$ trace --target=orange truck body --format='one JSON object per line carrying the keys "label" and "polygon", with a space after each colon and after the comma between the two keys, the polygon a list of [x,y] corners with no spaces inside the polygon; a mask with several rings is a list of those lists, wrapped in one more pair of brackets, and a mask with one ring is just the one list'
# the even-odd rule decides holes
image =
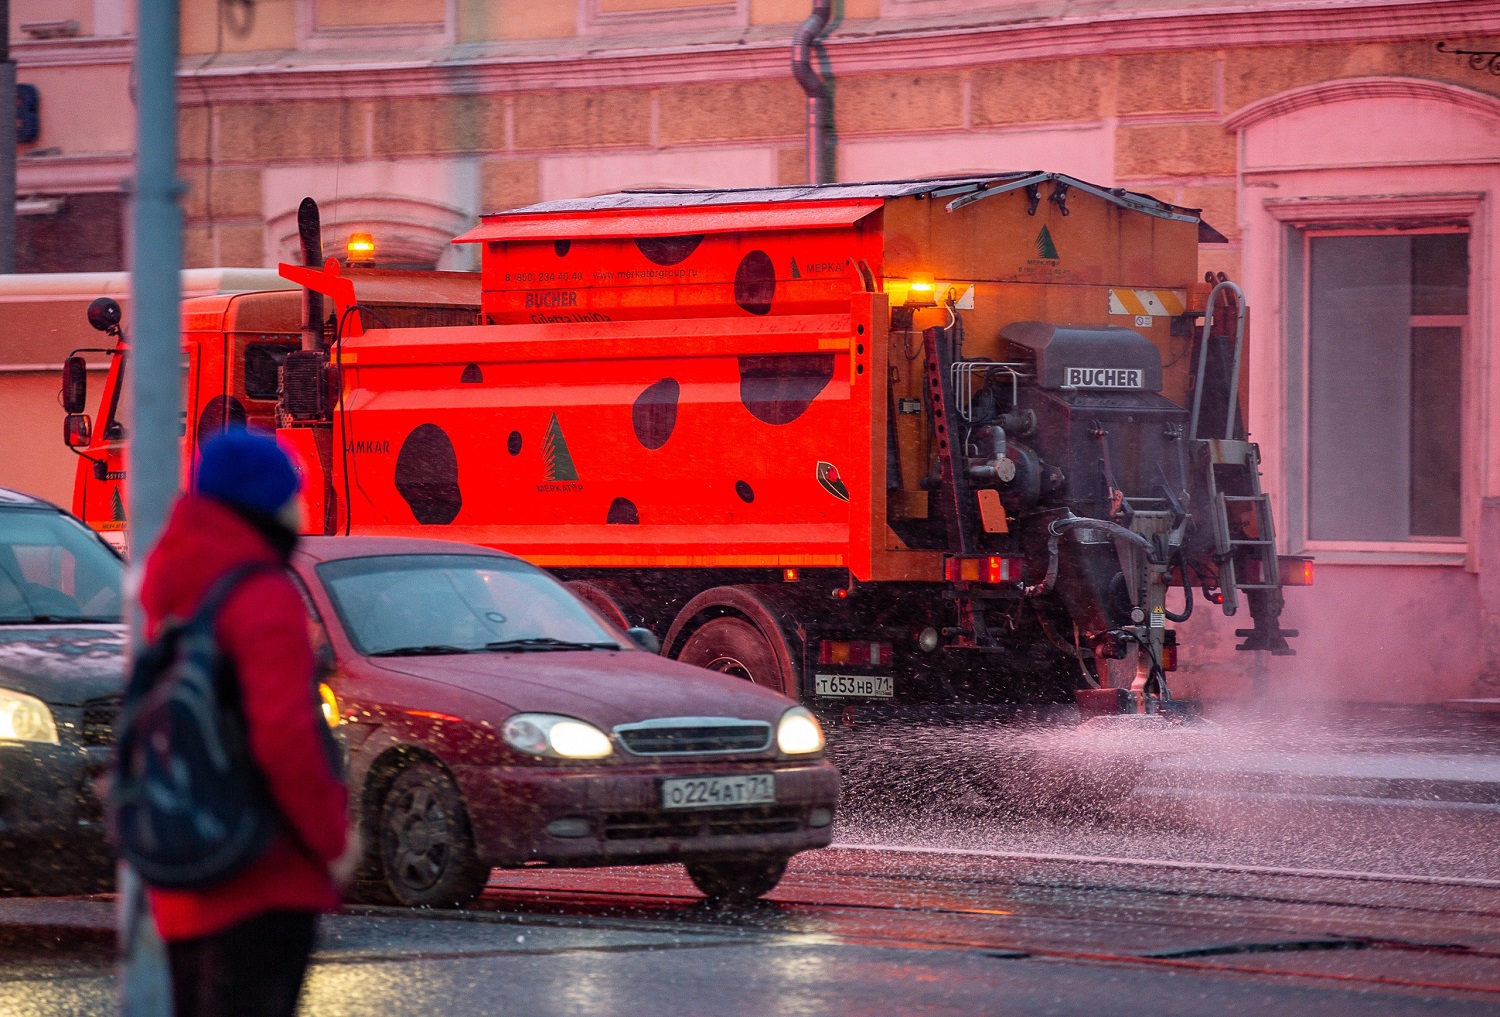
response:
{"label": "orange truck body", "polygon": [[[462,239],[483,244],[483,311],[492,328],[365,333],[339,349],[348,415],[335,417],[353,490],[344,522],[356,532],[410,535],[439,524],[456,539],[496,545],[553,567],[846,566],[858,580],[942,579],[941,553],[908,549],[887,527],[889,493],[920,513],[928,449],[906,442],[908,484],[891,490],[887,470],[888,391],[920,399],[922,373],[890,339],[889,304],[914,274],[974,289],[967,354],[1008,359],[997,334],[1004,323],[1028,319],[1111,324],[1110,290],[1164,290],[1183,303],[1196,274],[1198,223],[1153,218],[1095,199],[1075,198],[1069,216],[1027,217],[1023,192],[1000,196],[956,215],[921,194],[788,203],[777,199],[670,208],[526,212],[493,217]],[[1186,392],[1187,360],[1164,315],[1148,329],[1167,355],[1181,359],[1174,388]],[[820,483],[820,464],[829,464],[844,481],[847,498]],[[1038,259],[1036,238],[1044,227],[1064,258]],[[936,307],[923,315],[936,324],[945,314]]]}
{"label": "orange truck body", "polygon": [[[915,646],[930,629],[943,649],[1017,649],[991,630],[1021,599],[1041,597],[1050,605],[1025,640],[1064,658],[1046,665],[1068,687],[1092,642],[1098,662],[1113,656],[1110,633],[1132,630],[1113,608],[1056,600],[1072,566],[1046,557],[1047,532],[1025,527],[1082,508],[1082,494],[1048,509],[1032,495],[988,494],[958,477],[973,436],[945,406],[962,397],[950,384],[1039,385],[1041,354],[1001,335],[1017,323],[1058,323],[1104,340],[1122,336],[1161,364],[1159,389],[1133,397],[1171,432],[1186,420],[1206,294],[1196,263],[1199,241],[1223,240],[1191,210],[1049,173],[985,177],[726,192],[631,192],[492,215],[456,242],[482,244],[480,277],[407,280],[320,267],[282,266],[282,276],[332,299],[326,356],[327,413],[284,411],[245,360],[257,343],[297,351],[296,293],[248,294],[185,303],[188,413],[185,450],[223,423],[223,395],[239,400],[247,424],[275,430],[302,462],[309,531],[446,538],[500,547],[557,570],[614,620],[652,627],[675,656],[707,618],[743,615],[772,644],[784,690],[810,697],[816,666],[860,635],[907,675],[931,666]],[[82,462],[75,510],[98,529],[123,525],[114,459],[102,481]],[[394,306],[400,286],[419,289],[430,321],[446,304],[478,324],[388,328],[362,307]],[[1157,453],[1158,432],[1117,413],[1122,425],[1115,454],[1127,473]],[[1112,496],[1151,498],[1108,476],[1101,514]],[[1187,581],[1187,567],[1168,562],[1151,582]],[[837,702],[864,703],[891,696],[883,685],[871,697],[839,692]],[[1217,575],[1211,554],[1194,571],[1207,588]],[[991,588],[960,560],[988,564]],[[1045,406],[1078,403],[1071,388]],[[90,454],[108,454],[101,428]],[[940,371],[934,350],[952,344]],[[1239,372],[1240,412],[1249,384]]]}

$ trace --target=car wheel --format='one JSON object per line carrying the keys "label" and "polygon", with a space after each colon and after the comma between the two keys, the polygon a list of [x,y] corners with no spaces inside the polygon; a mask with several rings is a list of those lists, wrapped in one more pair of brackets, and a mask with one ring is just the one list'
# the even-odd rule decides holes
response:
{"label": "car wheel", "polygon": [[747,902],[763,896],[777,885],[785,871],[788,859],[784,857],[769,858],[753,858],[725,861],[685,862],[687,873],[697,888],[713,901]]}
{"label": "car wheel", "polygon": [[779,692],[786,692],[786,682],[773,647],[755,625],[739,617],[721,617],[709,620],[693,632],[678,655],[679,661],[748,680]]}
{"label": "car wheel", "polygon": [[458,788],[446,771],[430,763],[418,763],[402,770],[386,793],[381,808],[378,833],[381,874],[395,901],[408,906],[435,907],[461,906],[480,894],[488,878],[488,869],[477,856],[466,811]]}

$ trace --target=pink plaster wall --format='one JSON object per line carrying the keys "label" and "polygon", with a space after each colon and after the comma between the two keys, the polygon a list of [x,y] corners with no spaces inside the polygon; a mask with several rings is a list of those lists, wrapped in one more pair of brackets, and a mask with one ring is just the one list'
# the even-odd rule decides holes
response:
{"label": "pink plaster wall", "polygon": [[[1317,568],[1314,587],[1287,590],[1283,625],[1301,632],[1292,642],[1297,656],[1283,657],[1235,651],[1234,628],[1252,624],[1245,609],[1232,619],[1199,598],[1194,618],[1181,628],[1182,668],[1173,681],[1174,696],[1215,700],[1249,698],[1258,666],[1272,695],[1298,700],[1429,703],[1474,695],[1483,657],[1478,577],[1457,567],[1325,564]],[[1170,607],[1179,608],[1178,594],[1171,595]]]}

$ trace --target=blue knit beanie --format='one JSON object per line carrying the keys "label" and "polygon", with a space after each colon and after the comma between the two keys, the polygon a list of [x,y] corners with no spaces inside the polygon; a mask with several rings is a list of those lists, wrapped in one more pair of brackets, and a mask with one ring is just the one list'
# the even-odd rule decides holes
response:
{"label": "blue knit beanie", "polygon": [[197,476],[197,493],[237,506],[273,516],[281,510],[300,489],[301,483],[290,459],[273,438],[242,428],[231,428],[202,444]]}

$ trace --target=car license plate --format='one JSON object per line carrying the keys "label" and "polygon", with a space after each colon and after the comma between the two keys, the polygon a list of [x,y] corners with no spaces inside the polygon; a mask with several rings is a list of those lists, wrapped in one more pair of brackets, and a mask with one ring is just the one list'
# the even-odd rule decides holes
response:
{"label": "car license plate", "polygon": [[771,774],[749,774],[736,776],[665,779],[661,784],[662,807],[666,809],[719,808],[775,803],[775,777]]}
{"label": "car license plate", "polygon": [[815,695],[825,697],[893,698],[893,677],[885,675],[815,674]]}

